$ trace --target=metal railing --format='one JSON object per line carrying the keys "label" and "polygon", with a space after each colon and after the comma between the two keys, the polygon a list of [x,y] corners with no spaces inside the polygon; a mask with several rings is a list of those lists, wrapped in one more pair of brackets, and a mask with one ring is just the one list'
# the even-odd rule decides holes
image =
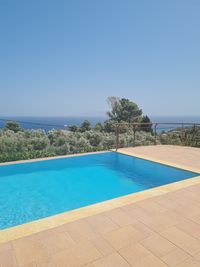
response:
{"label": "metal railing", "polygon": [[187,145],[200,147],[200,123],[192,123],[176,122],[178,123],[172,122],[152,122],[148,123],[116,123],[115,126],[115,147],[117,151],[120,146],[120,132],[132,129],[133,141],[132,147],[133,146],[135,146],[136,136],[136,132],[142,131],[146,131],[150,132],[154,139],[154,145],[156,145],[158,141],[158,136],[161,137],[163,133],[164,134],[174,133],[177,131],[179,135],[181,142],[182,145]]}

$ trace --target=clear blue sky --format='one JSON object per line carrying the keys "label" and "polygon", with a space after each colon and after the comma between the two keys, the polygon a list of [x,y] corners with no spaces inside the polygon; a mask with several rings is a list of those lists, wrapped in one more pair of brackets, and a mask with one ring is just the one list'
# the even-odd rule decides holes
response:
{"label": "clear blue sky", "polygon": [[93,116],[104,114],[107,107],[106,98],[112,95],[131,99],[139,104],[146,114],[153,115],[200,115],[200,0],[75,0],[0,0],[0,115],[65,116],[89,115]]}

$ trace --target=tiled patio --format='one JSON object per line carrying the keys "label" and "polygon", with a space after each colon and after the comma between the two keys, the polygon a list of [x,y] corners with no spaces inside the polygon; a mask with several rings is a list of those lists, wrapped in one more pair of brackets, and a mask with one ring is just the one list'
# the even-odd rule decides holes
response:
{"label": "tiled patio", "polygon": [[195,168],[200,169],[200,148],[186,147],[177,146],[169,145],[159,145],[155,146],[147,146],[131,148],[118,149],[126,153],[127,152],[136,154],[139,156],[146,157],[150,157],[156,160],[163,161],[173,164],[182,165],[189,168]]}
{"label": "tiled patio", "polygon": [[[162,267],[166,266],[189,267],[193,267],[200,266],[200,184],[191,186],[158,196],[153,197],[130,204],[59,226],[59,227],[15,240],[0,245],[0,267],[69,267],[73,266],[102,267]],[[200,169],[200,149],[194,148],[187,148],[171,146],[155,146],[151,147],[145,147],[131,148],[123,150],[146,157],[151,157],[160,160],[169,162],[179,165],[183,165],[192,168]]]}

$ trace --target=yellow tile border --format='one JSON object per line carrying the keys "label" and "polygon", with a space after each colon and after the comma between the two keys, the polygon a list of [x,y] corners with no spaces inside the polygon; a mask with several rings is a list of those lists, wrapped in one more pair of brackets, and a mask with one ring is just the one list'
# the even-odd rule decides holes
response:
{"label": "yellow tile border", "polygon": [[[94,215],[110,210],[114,208],[120,207],[142,200],[153,197],[158,196],[174,191],[194,185],[200,184],[200,175],[195,177],[161,186],[150,189],[136,193],[131,194],[120,197],[102,202],[84,207],[70,211],[48,217],[20,225],[9,228],[4,230],[0,230],[0,244],[6,242],[10,241],[27,236],[46,230],[63,225],[63,224]],[[125,153],[119,150],[119,152],[130,156],[134,156],[144,159],[149,160],[163,164],[178,168],[184,169],[184,166],[179,166],[152,159],[138,155],[138,156],[134,155],[134,153]],[[190,171],[195,172],[200,172],[191,168]],[[84,153],[82,155],[91,154],[89,153]],[[184,170],[189,170],[188,167]],[[55,158],[61,158],[60,156]],[[45,158],[46,161],[48,158]]]}

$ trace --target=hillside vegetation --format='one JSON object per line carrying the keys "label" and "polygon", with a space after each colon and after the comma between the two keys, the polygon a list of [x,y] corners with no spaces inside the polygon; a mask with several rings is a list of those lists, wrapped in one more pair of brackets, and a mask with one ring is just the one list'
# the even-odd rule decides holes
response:
{"label": "hillside vegetation", "polygon": [[[143,116],[142,111],[135,103],[127,99],[120,99],[112,96],[108,101],[110,108],[107,114],[109,119],[103,123],[97,123],[95,127],[91,127],[89,121],[84,121],[80,127],[74,125],[70,126],[68,130],[59,130],[53,129],[48,132],[40,129],[36,130],[30,130],[22,129],[17,122],[8,122],[4,128],[0,130],[0,162],[28,159],[78,153],[105,150],[115,148],[115,143],[116,139],[115,134],[115,123],[122,123],[120,128],[119,139],[120,148],[121,147],[147,145],[151,145],[155,143],[155,138],[150,120],[148,116]],[[183,145],[200,146],[200,128],[194,128],[196,129],[191,128],[177,129],[172,131],[159,133],[157,136],[157,144],[170,144]],[[142,123],[136,128],[135,136],[133,133],[133,129],[123,124],[124,123],[133,123],[136,122]],[[145,122],[150,123],[148,126],[144,125]]]}

